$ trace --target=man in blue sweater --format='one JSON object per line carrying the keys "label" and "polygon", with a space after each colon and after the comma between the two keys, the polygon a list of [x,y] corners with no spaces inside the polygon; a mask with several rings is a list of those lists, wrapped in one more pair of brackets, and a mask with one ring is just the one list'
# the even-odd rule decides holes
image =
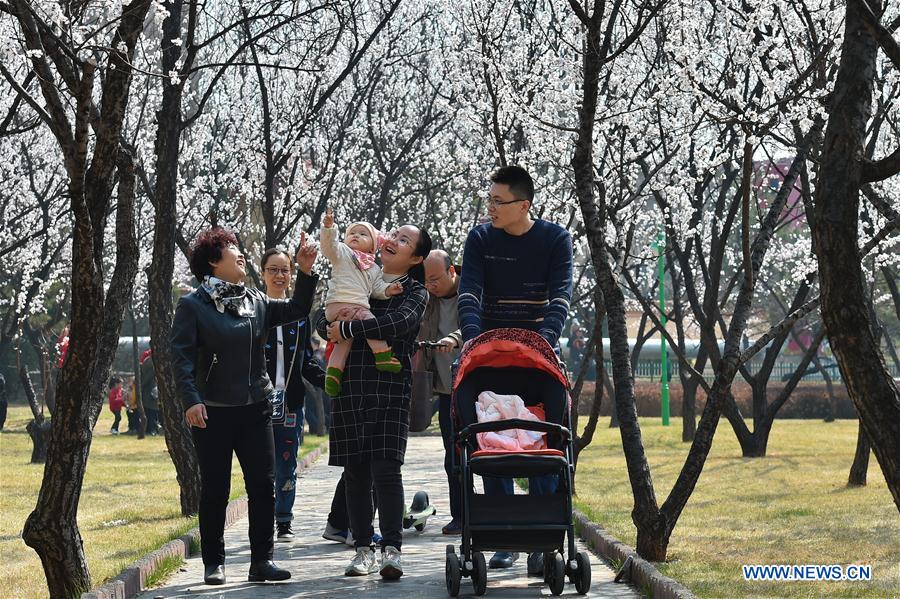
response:
{"label": "man in blue sweater", "polygon": [[[491,184],[488,203],[489,222],[475,227],[468,235],[465,245],[458,303],[460,329],[465,344],[487,330],[513,327],[537,331],[555,350],[568,313],[573,284],[572,274],[573,248],[570,234],[560,226],[540,219],[532,219],[529,212],[534,200],[534,183],[528,172],[517,165],[498,168],[490,177]],[[486,494],[513,494],[512,479],[483,478]],[[533,494],[549,494],[556,490],[556,477],[531,478],[528,491]],[[518,555],[499,551],[490,560],[490,568],[511,567]],[[535,552],[528,560],[528,574],[540,575],[543,570],[542,555]]]}

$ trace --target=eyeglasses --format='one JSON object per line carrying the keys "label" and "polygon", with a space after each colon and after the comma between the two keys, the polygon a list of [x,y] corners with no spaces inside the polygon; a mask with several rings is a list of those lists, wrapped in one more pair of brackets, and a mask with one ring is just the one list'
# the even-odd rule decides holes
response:
{"label": "eyeglasses", "polygon": [[426,287],[433,286],[437,285],[439,283],[443,280],[449,277],[449,269],[439,276],[426,279],[425,284]]}
{"label": "eyeglasses", "polygon": [[286,276],[290,275],[290,269],[286,268],[266,267],[265,270],[267,273],[273,276],[276,276],[280,274]]}
{"label": "eyeglasses", "polygon": [[410,246],[411,242],[408,238],[404,236],[399,236],[396,232],[392,232],[387,236],[390,240],[395,242],[400,245],[405,246]]}
{"label": "eyeglasses", "polygon": [[516,199],[508,201],[502,201],[492,198],[487,201],[488,208],[492,207],[503,206],[514,203],[525,201],[527,200],[522,199]]}

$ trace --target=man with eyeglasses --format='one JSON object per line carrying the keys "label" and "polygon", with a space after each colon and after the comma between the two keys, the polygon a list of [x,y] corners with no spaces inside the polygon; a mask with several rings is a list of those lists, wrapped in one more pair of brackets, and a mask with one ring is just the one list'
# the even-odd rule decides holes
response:
{"label": "man with eyeglasses", "polygon": [[[558,352],[558,341],[568,314],[573,285],[572,271],[573,249],[570,233],[560,226],[541,219],[532,219],[529,212],[535,197],[534,181],[526,170],[518,166],[506,166],[498,169],[491,175],[488,205],[489,222],[477,226],[469,232],[465,245],[458,303],[462,337],[465,343],[486,331],[498,328],[521,328],[538,332]],[[484,491],[489,495],[513,494],[512,479],[483,477]],[[537,495],[554,493],[556,489],[556,476],[530,478],[529,493]],[[490,561],[490,568],[506,568],[512,566],[518,554],[497,551]],[[543,572],[543,554],[535,553],[528,558],[528,574],[537,576]]]}
{"label": "man with eyeglasses", "polygon": [[453,442],[451,436],[450,416],[452,384],[451,371],[453,362],[457,359],[462,342],[458,319],[458,300],[459,276],[448,253],[442,250],[432,250],[424,262],[426,288],[429,293],[429,299],[419,331],[418,341],[439,341],[441,348],[421,350],[419,356],[421,370],[432,372],[433,390],[438,396],[439,408],[439,422],[445,450],[444,468],[447,474],[450,493],[450,505],[451,521],[441,529],[444,535],[461,535],[461,494],[459,480],[452,474],[452,460]]}

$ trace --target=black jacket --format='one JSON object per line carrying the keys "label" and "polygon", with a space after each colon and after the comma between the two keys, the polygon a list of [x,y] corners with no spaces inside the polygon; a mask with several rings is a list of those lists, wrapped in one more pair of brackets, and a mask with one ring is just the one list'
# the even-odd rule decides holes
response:
{"label": "black jacket", "polygon": [[[320,388],[324,387],[325,372],[317,361],[313,357],[313,349],[311,343],[311,326],[308,318],[283,326],[284,358],[284,374],[286,378],[290,372],[290,378],[286,383],[286,402],[289,409],[295,411],[304,406],[305,394],[304,378],[315,386]],[[269,379],[274,382],[276,377],[277,361],[277,335],[276,328],[269,330],[269,336],[265,346],[265,354]],[[295,362],[291,370],[292,359]]]}
{"label": "black jacket", "polygon": [[207,400],[218,403],[238,406],[265,400],[275,391],[266,372],[264,347],[270,327],[297,321],[308,316],[311,306],[318,277],[300,272],[297,276],[294,294],[290,300],[272,300],[258,290],[247,289],[248,297],[253,301],[253,315],[249,317],[238,317],[229,312],[219,313],[210,297],[201,287],[180,299],[176,309],[170,338],[177,395],[185,410]]}

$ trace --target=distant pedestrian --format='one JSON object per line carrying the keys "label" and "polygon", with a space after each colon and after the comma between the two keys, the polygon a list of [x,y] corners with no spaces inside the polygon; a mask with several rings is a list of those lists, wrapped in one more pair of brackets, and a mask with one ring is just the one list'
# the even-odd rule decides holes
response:
{"label": "distant pedestrian", "polygon": [[2,431],[4,427],[7,416],[8,402],[7,398],[5,377],[0,372],[0,431]]}
{"label": "distant pedestrian", "polygon": [[149,349],[142,354],[140,363],[141,377],[141,397],[147,421],[146,428],[146,433],[150,435],[157,435],[159,424],[159,411],[158,390],[156,381],[155,370],[152,354],[152,350]]}
{"label": "distant pedestrian", "polygon": [[114,414],[114,421],[110,431],[113,435],[119,435],[119,426],[121,419],[121,411],[125,404],[124,396],[123,383],[122,379],[118,377],[113,377],[109,384],[108,402],[110,411]]}

